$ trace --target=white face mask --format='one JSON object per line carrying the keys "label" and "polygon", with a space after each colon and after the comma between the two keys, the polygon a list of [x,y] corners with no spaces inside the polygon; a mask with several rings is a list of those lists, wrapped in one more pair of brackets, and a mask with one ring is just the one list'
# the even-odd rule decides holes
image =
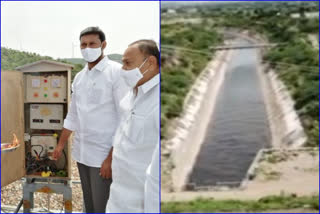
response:
{"label": "white face mask", "polygon": [[147,57],[144,62],[138,67],[140,68],[136,68],[129,70],[124,70],[123,68],[121,74],[125,81],[129,87],[134,88],[137,84],[139,80],[143,78],[143,75],[149,71],[150,70],[147,70],[143,73],[141,73],[140,69],[148,59]]}
{"label": "white face mask", "polygon": [[82,55],[85,60],[85,61],[89,62],[93,62],[97,60],[101,55],[102,51],[101,52],[101,47],[97,48],[89,48],[81,49],[81,51]]}

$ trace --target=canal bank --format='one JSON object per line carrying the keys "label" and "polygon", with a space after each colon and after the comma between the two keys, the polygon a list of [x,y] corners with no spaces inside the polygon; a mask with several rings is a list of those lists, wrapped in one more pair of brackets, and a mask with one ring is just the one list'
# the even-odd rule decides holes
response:
{"label": "canal bank", "polygon": [[162,188],[166,191],[179,191],[183,190],[193,166],[197,155],[201,147],[201,144],[205,136],[206,130],[211,118],[207,116],[212,114],[215,104],[215,99],[220,88],[223,83],[226,69],[232,55],[232,51],[222,51],[215,54],[212,59],[198,77],[187,96],[184,103],[184,109],[182,115],[170,124],[171,134],[173,136],[166,141],[162,141],[162,157],[161,161],[162,179]]}

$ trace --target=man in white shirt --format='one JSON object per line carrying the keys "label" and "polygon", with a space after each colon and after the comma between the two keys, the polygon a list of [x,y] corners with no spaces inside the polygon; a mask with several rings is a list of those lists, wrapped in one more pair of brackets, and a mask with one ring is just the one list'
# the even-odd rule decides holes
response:
{"label": "man in white shirt", "polygon": [[[156,148],[160,146],[159,141],[159,119],[160,115],[159,96],[160,85],[159,70],[159,50],[155,42],[151,40],[140,40],[129,45],[122,58],[123,64],[121,75],[127,84],[131,89],[121,101],[120,106],[123,113],[122,120],[118,128],[114,139],[112,163],[112,170],[113,182],[110,188],[110,198],[107,207],[107,212],[112,213],[142,213],[146,211],[145,196],[145,186],[149,186],[152,181],[152,188],[147,188],[151,191],[157,192],[150,195],[157,197],[152,200],[159,202],[159,179],[149,179],[149,184],[146,184],[147,172],[148,167],[151,163],[152,159],[159,161],[159,152],[154,152]],[[148,175],[159,171],[159,163],[150,168]],[[160,213],[159,205],[152,210]],[[157,177],[154,174],[152,178]],[[154,184],[158,182],[158,185]]]}
{"label": "man in white shirt", "polygon": [[105,34],[97,27],[88,27],[80,33],[80,46],[83,57],[87,62],[86,66],[76,75],[72,84],[72,98],[70,108],[65,120],[63,129],[57,146],[53,154],[54,158],[58,159],[71,133],[75,132],[72,148],[72,156],[77,162],[83,193],[85,208],[87,213],[104,213],[109,196],[109,190],[111,182],[111,150],[115,131],[118,126],[120,118],[119,113],[119,101],[124,96],[127,91],[126,85],[120,83],[123,81],[120,75],[121,65],[108,59],[108,57],[103,55],[103,51],[106,47]]}

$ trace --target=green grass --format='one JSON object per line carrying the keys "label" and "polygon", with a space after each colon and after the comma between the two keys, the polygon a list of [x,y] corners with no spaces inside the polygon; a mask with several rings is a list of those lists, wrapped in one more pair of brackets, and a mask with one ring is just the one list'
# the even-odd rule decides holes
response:
{"label": "green grass", "polygon": [[185,202],[167,202],[161,204],[161,213],[171,213],[194,212],[252,212],[267,211],[289,209],[303,208],[307,208],[313,210],[319,210],[319,195],[315,196],[304,197],[286,196],[270,196],[262,198],[256,201],[225,200],[203,199],[200,198],[193,201]]}

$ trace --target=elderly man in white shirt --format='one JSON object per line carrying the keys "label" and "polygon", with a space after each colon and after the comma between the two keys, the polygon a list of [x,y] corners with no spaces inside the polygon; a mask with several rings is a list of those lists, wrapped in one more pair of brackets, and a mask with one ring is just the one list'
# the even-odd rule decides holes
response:
{"label": "elderly man in white shirt", "polygon": [[128,89],[126,85],[121,83],[123,80],[120,76],[121,65],[108,59],[109,58],[102,53],[106,46],[105,35],[98,27],[89,27],[82,31],[80,35],[80,46],[83,57],[87,62],[86,66],[75,77],[72,86],[72,99],[69,111],[64,122],[64,128],[60,137],[58,145],[53,154],[54,158],[58,159],[71,133],[75,132],[73,140],[72,157],[77,163],[80,176],[83,193],[85,208],[87,213],[104,213],[109,196],[109,189],[112,181],[111,176],[111,159],[112,155],[111,151],[114,135],[120,121],[119,104],[120,99],[124,96]]}
{"label": "elderly man in white shirt", "polygon": [[[131,89],[120,102],[120,107],[123,113],[122,120],[117,130],[114,140],[112,163],[112,170],[113,182],[110,188],[110,198],[107,207],[107,212],[112,213],[142,213],[146,211],[159,212],[159,179],[155,179],[159,170],[159,164],[155,163],[159,160],[159,152],[154,151],[159,146],[159,133],[160,129],[159,125],[160,109],[159,103],[160,99],[159,94],[160,87],[159,68],[159,51],[155,42],[151,40],[139,40],[129,45],[123,56],[123,67],[122,76],[127,84]],[[145,200],[145,195],[152,195],[152,200]],[[158,205],[150,209],[154,201],[158,201]],[[147,189],[153,193],[146,193],[146,187],[153,187]],[[153,158],[154,162],[153,167],[149,167]],[[153,178],[147,181],[147,177]],[[153,170],[147,171],[148,167]],[[150,203],[149,206],[144,203]],[[155,175],[150,174],[155,173]]]}

